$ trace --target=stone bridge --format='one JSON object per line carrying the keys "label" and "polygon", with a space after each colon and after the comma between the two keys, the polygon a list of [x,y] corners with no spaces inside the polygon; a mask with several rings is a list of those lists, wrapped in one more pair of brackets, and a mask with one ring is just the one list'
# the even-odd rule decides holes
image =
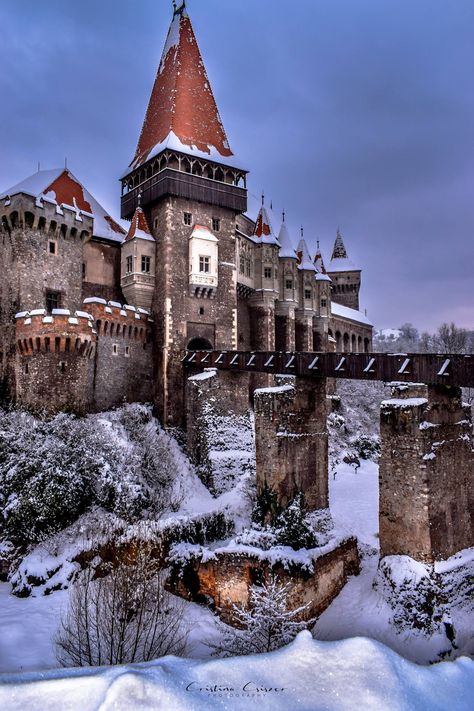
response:
{"label": "stone bridge", "polygon": [[424,562],[444,559],[464,548],[474,546],[474,491],[471,408],[462,402],[461,387],[474,387],[474,355],[284,352],[188,351],[181,360],[188,375],[207,369],[209,377],[190,377],[187,389],[188,444],[191,456],[199,459],[203,449],[194,446],[193,441],[205,403],[211,401],[226,412],[242,412],[248,407],[250,391],[254,401],[257,477],[258,494],[271,489],[279,506],[285,506],[298,491],[304,491],[309,509],[328,508],[328,436],[326,420],[331,400],[327,396],[329,385],[339,378],[381,381],[392,384],[392,395],[381,405],[381,454],[379,472],[379,520],[381,555],[405,554]]}

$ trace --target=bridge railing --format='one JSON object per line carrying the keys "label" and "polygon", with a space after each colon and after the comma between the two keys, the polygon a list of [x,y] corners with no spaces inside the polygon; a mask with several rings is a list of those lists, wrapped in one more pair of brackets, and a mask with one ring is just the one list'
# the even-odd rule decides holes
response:
{"label": "bridge railing", "polygon": [[223,370],[295,375],[314,378],[341,378],[374,381],[393,382],[393,381],[451,385],[466,387],[474,387],[474,354],[390,353],[357,353],[230,351],[213,350],[215,351],[187,351],[182,359],[183,365],[189,369],[217,368]]}

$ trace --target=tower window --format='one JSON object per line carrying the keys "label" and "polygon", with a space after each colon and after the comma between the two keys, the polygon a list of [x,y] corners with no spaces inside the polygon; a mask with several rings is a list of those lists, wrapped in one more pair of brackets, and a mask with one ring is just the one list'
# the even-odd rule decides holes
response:
{"label": "tower window", "polygon": [[113,351],[112,349],[113,355],[118,355],[118,346],[117,344],[113,344]]}
{"label": "tower window", "polygon": [[212,218],[212,227],[213,231],[217,232],[220,231],[220,219],[218,218]]}
{"label": "tower window", "polygon": [[305,289],[304,292],[304,296],[305,300],[310,300],[312,296],[312,293],[310,289]]}
{"label": "tower window", "polygon": [[150,273],[151,267],[151,257],[149,256],[142,256],[141,259],[141,269],[142,273]]}
{"label": "tower window", "polygon": [[291,279],[286,279],[285,282],[285,287],[287,290],[291,290],[293,286],[293,283]]}
{"label": "tower window", "polygon": [[192,223],[192,214],[188,212],[184,212],[183,215],[183,221],[185,225],[190,226]]}
{"label": "tower window", "polygon": [[133,258],[132,256],[128,256],[126,259],[126,273],[129,274],[133,272]]}
{"label": "tower window", "polygon": [[82,278],[85,279],[86,275],[86,264],[84,261],[82,264]]}
{"label": "tower window", "polygon": [[54,241],[49,241],[48,244],[48,250],[50,254],[55,255],[57,254],[57,243]]}
{"label": "tower window", "polygon": [[321,299],[321,306],[322,308],[326,308],[327,306],[327,300],[325,299]]}
{"label": "tower window", "polygon": [[200,307],[199,309],[199,313],[200,315],[204,315],[204,307]]}
{"label": "tower window", "polygon": [[131,347],[127,346],[125,348],[125,357],[130,357],[130,348]]}
{"label": "tower window", "polygon": [[239,260],[239,270],[241,274],[244,274],[245,272],[245,259],[244,255],[241,254]]}
{"label": "tower window", "polygon": [[49,313],[51,313],[53,309],[61,308],[61,293],[57,291],[47,290],[46,293],[46,308]]}
{"label": "tower window", "polygon": [[269,279],[273,278],[272,277],[272,269],[269,267],[265,267],[264,270],[264,278]]}
{"label": "tower window", "polygon": [[199,271],[202,273],[209,273],[210,271],[210,257],[208,256],[200,256],[199,259]]}

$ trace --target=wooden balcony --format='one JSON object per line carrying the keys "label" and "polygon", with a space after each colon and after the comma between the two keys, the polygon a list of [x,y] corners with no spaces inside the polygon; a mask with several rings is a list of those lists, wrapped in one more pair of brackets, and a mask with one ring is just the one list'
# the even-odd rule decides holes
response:
{"label": "wooden balcony", "polygon": [[165,196],[174,196],[218,206],[233,209],[237,214],[247,211],[247,192],[245,188],[180,171],[170,168],[166,168],[123,195],[121,199],[121,217],[125,219],[131,219],[139,202],[137,195],[141,194],[140,201],[141,206],[145,207]]}

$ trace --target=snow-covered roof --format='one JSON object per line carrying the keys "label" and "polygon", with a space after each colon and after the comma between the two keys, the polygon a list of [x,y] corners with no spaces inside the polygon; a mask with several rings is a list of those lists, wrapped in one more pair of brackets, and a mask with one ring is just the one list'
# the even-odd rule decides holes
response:
{"label": "snow-covered roof", "polygon": [[334,273],[354,271],[361,271],[361,269],[355,265],[353,261],[348,258],[337,258],[335,259],[331,259],[327,271],[329,274]]}
{"label": "snow-covered roof", "polygon": [[218,240],[208,227],[196,224],[193,229],[190,238],[195,238],[213,242],[218,242]]}
{"label": "snow-covered roof", "polygon": [[347,307],[333,301],[332,300],[331,307],[332,316],[336,316],[351,320],[365,325],[372,326],[372,322],[361,312],[357,310]]}
{"label": "snow-covered roof", "polygon": [[137,207],[131,222],[129,230],[124,241],[129,241],[135,238],[155,242],[154,238],[151,233],[146,217],[141,207]]}
{"label": "snow-covered roof", "polygon": [[328,270],[327,268],[328,273],[333,273],[351,271],[361,271],[348,257],[347,251],[341,234],[338,227],[331,259]]}
{"label": "snow-covered roof", "polygon": [[328,275],[329,274],[318,272],[315,276],[316,281],[327,281],[332,282],[332,281]]}
{"label": "snow-covered roof", "polygon": [[40,201],[44,200],[61,208],[68,207],[76,212],[78,216],[82,214],[93,217],[93,236],[116,242],[122,242],[127,231],[113,219],[100,204],[84,187],[80,182],[68,169],[61,168],[50,170],[41,170],[5,191],[0,196],[0,200],[20,193],[28,195]]}
{"label": "snow-covered roof", "polygon": [[310,255],[308,247],[304,238],[301,238],[298,244],[297,250],[298,264],[298,269],[303,270],[315,271],[315,267]]}
{"label": "snow-covered roof", "polygon": [[296,251],[286,223],[287,222],[283,221],[279,232],[278,239],[280,246],[279,257],[284,258],[290,258],[297,259]]}
{"label": "snow-covered roof", "polygon": [[277,234],[275,227],[275,223],[266,206],[262,204],[259,211],[255,225],[254,236],[259,241],[266,244],[270,244],[279,245]]}
{"label": "snow-covered roof", "polygon": [[174,12],[149,102],[134,158],[130,166],[131,170],[141,165],[166,147],[201,156],[229,164],[229,160],[233,156],[218,110],[202,58],[189,17],[183,5]]}

